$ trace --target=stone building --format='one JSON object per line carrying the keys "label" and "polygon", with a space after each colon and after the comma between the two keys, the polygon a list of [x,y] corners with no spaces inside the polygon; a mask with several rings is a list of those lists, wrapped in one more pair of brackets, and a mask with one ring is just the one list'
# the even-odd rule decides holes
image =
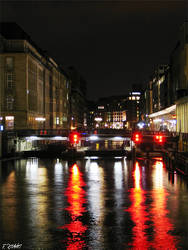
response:
{"label": "stone building", "polygon": [[1,122],[3,123],[6,130],[13,129],[53,129],[58,128],[65,129],[69,129],[69,99],[70,87],[68,77],[62,70],[57,63],[38,47],[24,31],[15,23],[0,23],[0,42],[1,46],[0,57],[0,69],[1,107]]}

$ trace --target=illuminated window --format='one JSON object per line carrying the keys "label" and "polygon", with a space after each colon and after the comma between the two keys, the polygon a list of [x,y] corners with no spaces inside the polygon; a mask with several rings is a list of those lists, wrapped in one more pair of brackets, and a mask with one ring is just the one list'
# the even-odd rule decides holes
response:
{"label": "illuminated window", "polygon": [[6,116],[5,119],[5,127],[8,129],[13,129],[14,127],[14,116]]}

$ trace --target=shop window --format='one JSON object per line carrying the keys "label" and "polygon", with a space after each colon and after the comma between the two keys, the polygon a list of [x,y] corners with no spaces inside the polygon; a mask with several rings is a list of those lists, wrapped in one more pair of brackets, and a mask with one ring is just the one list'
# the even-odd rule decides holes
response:
{"label": "shop window", "polygon": [[14,127],[14,116],[6,116],[5,119],[5,125],[6,129],[13,129]]}

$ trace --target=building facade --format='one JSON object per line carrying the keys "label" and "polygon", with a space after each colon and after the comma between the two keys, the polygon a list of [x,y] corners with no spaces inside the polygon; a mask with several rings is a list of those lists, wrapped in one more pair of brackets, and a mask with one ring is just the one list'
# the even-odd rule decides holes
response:
{"label": "building facade", "polygon": [[1,72],[0,78],[1,96],[1,120],[6,130],[15,129],[67,129],[69,128],[69,115],[70,111],[69,106],[69,96],[70,92],[69,79],[53,59],[46,55],[16,23],[1,23],[1,29],[0,27],[1,37],[0,70]]}

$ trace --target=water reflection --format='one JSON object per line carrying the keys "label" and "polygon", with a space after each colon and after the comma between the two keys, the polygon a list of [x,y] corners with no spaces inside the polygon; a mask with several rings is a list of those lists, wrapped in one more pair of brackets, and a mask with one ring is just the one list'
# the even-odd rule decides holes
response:
{"label": "water reflection", "polygon": [[[15,187],[16,181],[16,175],[15,171],[11,171],[6,180],[2,186],[1,191],[2,196],[1,201],[2,210],[1,211],[1,222],[3,226],[4,230],[4,232],[5,234],[7,230],[9,232],[7,233],[14,235],[14,232],[17,231],[18,227],[18,222],[16,214],[17,199],[16,198],[16,191]],[[9,235],[5,236],[6,237]]]}
{"label": "water reflection", "polygon": [[172,234],[172,232],[174,228],[174,226],[168,217],[169,211],[167,208],[168,193],[164,187],[163,180],[164,182],[163,175],[163,162],[161,161],[157,161],[154,163],[153,182],[153,186],[154,188],[152,192],[152,196],[153,200],[150,212],[151,214],[151,218],[153,222],[154,232],[152,246],[156,248],[157,249],[177,249],[176,244],[177,246],[177,240]]}
{"label": "water reflection", "polygon": [[131,218],[134,224],[132,231],[133,237],[133,242],[129,245],[132,246],[132,249],[139,249],[142,245],[142,249],[148,249],[149,245],[149,243],[147,237],[146,230],[148,227],[147,222],[149,214],[146,210],[145,200],[146,201],[145,195],[145,191],[142,189],[141,184],[141,171],[140,166],[138,162],[136,162],[135,165],[133,173],[134,181],[134,186],[135,187],[130,190],[130,196],[131,204],[132,204],[128,210],[126,211],[130,212]]}
{"label": "water reflection", "polygon": [[[142,172],[143,170],[140,166],[138,162],[135,163],[135,167],[133,172],[134,182],[134,188],[130,190],[130,199],[132,203],[130,207],[127,211],[130,212],[131,218],[134,224],[132,231],[133,236],[133,240],[130,245],[134,249],[140,249],[140,245],[144,249],[177,249],[177,244],[178,242],[176,237],[171,234],[174,229],[174,225],[170,220],[168,216],[169,212],[167,208],[168,193],[167,192],[163,185],[164,177],[163,161],[156,161],[153,165],[153,189],[150,194],[143,190],[142,184]],[[149,194],[151,201],[152,199],[151,205],[147,204],[148,203],[146,198]]]}
{"label": "water reflection", "polygon": [[[124,158],[111,158],[89,157],[74,164],[59,159],[43,160],[34,158],[16,162],[2,163],[0,170],[0,242],[4,241],[12,243],[17,242],[23,243],[23,249],[116,249],[141,249],[188,249],[187,237],[188,233],[188,194],[187,181],[173,172],[167,172],[162,158],[150,159],[147,164],[141,158],[134,164]],[[124,208],[128,208],[125,213]]]}
{"label": "water reflection", "polygon": [[66,243],[63,239],[63,241],[61,241],[67,245],[67,249],[82,249],[87,244],[85,244],[83,235],[87,229],[87,226],[82,223],[81,218],[86,210],[84,204],[86,203],[85,194],[85,190],[82,188],[86,185],[82,177],[82,175],[79,169],[77,164],[74,164],[70,169],[70,178],[68,182],[68,186],[66,190],[65,195],[67,196],[67,200],[69,204],[69,205],[66,209],[69,213],[71,217],[71,222],[68,224],[59,227],[59,229],[66,229],[69,231],[70,237],[66,238]]}
{"label": "water reflection", "polygon": [[45,245],[47,248],[47,242],[51,241],[50,240],[50,235],[48,232],[48,209],[49,189],[49,185],[47,173],[47,168],[43,166],[42,167],[40,162],[40,166],[39,168],[39,163],[37,158],[30,158],[32,159],[28,159],[26,166],[26,176],[28,193],[29,213],[31,216],[32,214],[30,221],[31,225],[31,228],[36,228],[33,232],[33,236],[36,240],[35,244],[38,248],[41,245],[36,242],[42,242],[44,247]]}
{"label": "water reflection", "polygon": [[104,243],[103,231],[103,227],[105,212],[105,189],[104,174],[104,170],[99,164],[97,161],[90,161],[91,157],[87,162],[88,170],[88,203],[91,216],[93,222],[90,226],[90,234],[95,237],[93,237],[93,241],[92,243],[93,249],[100,249],[100,245]]}

